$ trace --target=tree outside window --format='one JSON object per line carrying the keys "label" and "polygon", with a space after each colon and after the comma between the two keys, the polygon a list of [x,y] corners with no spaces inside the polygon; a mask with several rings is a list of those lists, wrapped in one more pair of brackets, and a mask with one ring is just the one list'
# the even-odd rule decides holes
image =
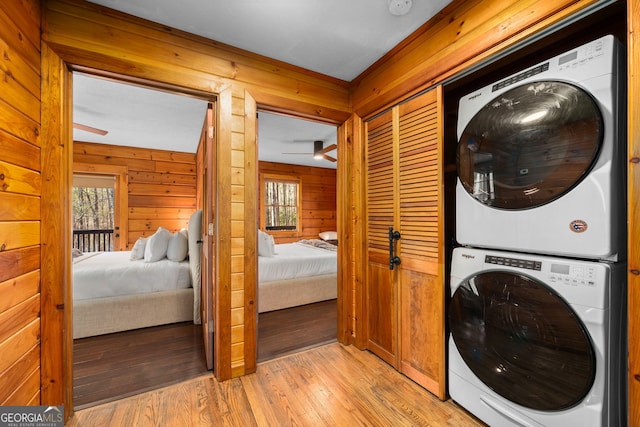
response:
{"label": "tree outside window", "polygon": [[267,231],[297,231],[299,227],[300,199],[301,189],[300,178],[292,176],[269,175],[265,174],[261,176],[261,188],[263,204],[263,214],[261,220],[261,228]]}

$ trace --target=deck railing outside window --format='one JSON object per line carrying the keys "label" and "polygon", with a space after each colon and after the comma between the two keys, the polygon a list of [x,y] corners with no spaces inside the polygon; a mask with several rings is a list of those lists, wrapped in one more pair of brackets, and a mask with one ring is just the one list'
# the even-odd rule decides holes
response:
{"label": "deck railing outside window", "polygon": [[107,229],[105,230],[73,230],[73,247],[83,252],[113,251],[113,237],[114,229]]}

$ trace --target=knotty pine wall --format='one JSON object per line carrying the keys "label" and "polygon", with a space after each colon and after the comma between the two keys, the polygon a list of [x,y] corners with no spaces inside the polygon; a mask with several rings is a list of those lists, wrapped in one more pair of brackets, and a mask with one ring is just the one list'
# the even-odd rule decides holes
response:
{"label": "knotty pine wall", "polygon": [[41,174],[41,142],[39,137],[41,125],[41,101],[40,84],[41,68],[40,45],[40,3],[36,0],[0,2],[0,49],[4,53],[0,58],[0,147],[0,257],[0,405],[40,405],[41,345],[40,337],[41,327],[40,314],[41,308],[40,279],[41,214],[40,209],[42,185]]}
{"label": "knotty pine wall", "polygon": [[[303,239],[317,239],[321,231],[337,231],[336,216],[336,169],[303,166],[280,163],[259,161],[259,173],[283,175],[291,175],[299,177],[301,181],[302,193],[301,233],[280,232],[272,234],[277,244],[294,242]],[[263,215],[261,208],[258,214]]]}
{"label": "knotty pine wall", "polygon": [[[581,12],[596,4],[595,0],[524,1],[502,0],[455,0],[446,9],[349,85],[235,49],[79,1],[44,0],[43,42],[43,68],[51,74],[42,96],[62,103],[51,108],[43,102],[43,122],[48,121],[53,127],[46,131],[56,136],[64,133],[64,100],[58,99],[65,86],[60,81],[67,66],[78,66],[182,87],[188,90],[217,94],[229,89],[230,99],[221,104],[221,139],[225,163],[233,153],[232,178],[221,183],[220,190],[235,195],[232,223],[253,222],[256,218],[249,208],[256,194],[250,183],[255,182],[250,145],[256,143],[250,132],[255,127],[248,107],[254,98],[263,110],[268,107],[277,111],[292,112],[340,125],[353,110],[361,117],[366,117],[456,73],[566,18]],[[255,275],[250,261],[234,261],[243,258],[250,260],[256,248],[252,225],[241,235],[229,236],[221,248],[221,267],[233,260],[238,269],[233,274],[233,292],[245,293],[231,302],[230,289],[225,283],[218,293],[217,320],[217,375],[223,379],[254,371],[255,331],[249,306]],[[65,280],[62,252],[47,260],[46,271],[59,287],[50,290],[57,298]],[[630,35],[640,20],[635,2],[629,1],[627,17]],[[51,388],[63,389],[64,379],[59,366],[50,366]],[[362,218],[363,207],[357,199],[342,210],[357,221]],[[65,173],[63,151],[55,160],[57,165],[47,165],[52,177]],[[44,330],[43,341],[55,338],[62,326],[60,319],[50,320],[54,334]],[[358,272],[352,283],[345,283],[358,299],[362,275]],[[44,348],[49,361],[64,358],[62,350]],[[43,151],[63,150],[57,140],[43,141]],[[630,127],[630,139],[637,147],[637,124],[635,120]],[[361,239],[352,241],[355,258],[361,258]],[[629,58],[638,58],[637,45],[630,43]],[[49,220],[43,230],[59,231],[54,220]],[[229,212],[229,194],[221,194],[221,201]],[[65,214],[58,210],[47,214],[54,219],[63,218]],[[57,303],[55,299],[42,304],[53,312]],[[218,273],[228,283],[230,272]],[[630,106],[638,102],[630,90]],[[354,153],[354,161],[359,164],[360,153]],[[51,232],[50,244],[56,242],[55,233]],[[234,311],[234,323],[230,322],[230,310]],[[38,3],[22,1],[21,6]],[[3,9],[18,7],[11,3]],[[232,357],[229,352],[230,344],[234,348]]]}
{"label": "knotty pine wall", "polygon": [[541,0],[524,1],[504,0],[454,0],[434,17],[351,82],[353,111],[362,117],[366,118],[443,81],[540,32],[577,13],[604,2],[597,0],[559,0],[555,1]]}
{"label": "knotty pine wall", "polygon": [[[222,380],[256,371],[256,342],[255,287],[257,272],[255,227],[257,216],[256,106],[271,111],[291,111],[301,116],[337,125],[350,116],[348,83],[180,31],[136,18],[87,2],[76,0],[44,0],[43,5],[42,43],[52,54],[43,58],[44,67],[53,69],[45,91],[57,93],[64,89],[65,72],[71,68],[170,89],[217,101],[216,152],[219,167],[217,171],[217,208],[216,248],[215,317],[214,372],[217,378]],[[63,109],[47,112],[46,116],[60,134],[64,133],[65,113]],[[48,168],[63,174],[67,166],[64,156],[59,156]],[[54,372],[60,380],[55,383],[60,390],[66,391],[65,371]],[[64,260],[52,257],[47,264],[62,265]],[[61,290],[68,285],[60,273],[58,285]],[[62,147],[52,138],[48,143],[53,147]],[[56,328],[62,329],[64,324],[60,321]],[[68,106],[63,99],[62,107]]]}
{"label": "knotty pine wall", "polygon": [[126,190],[128,194],[128,218],[122,219],[127,221],[128,236],[124,236],[129,250],[138,238],[150,236],[161,226],[173,232],[187,227],[189,218],[196,208],[196,154],[144,148],[129,147],[76,141],[73,146],[73,161],[94,165],[125,166],[128,170],[128,181]]}

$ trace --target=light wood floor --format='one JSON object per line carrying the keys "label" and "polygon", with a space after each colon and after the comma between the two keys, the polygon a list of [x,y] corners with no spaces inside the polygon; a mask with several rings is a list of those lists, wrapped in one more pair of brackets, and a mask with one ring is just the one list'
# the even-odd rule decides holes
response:
{"label": "light wood floor", "polygon": [[442,402],[369,352],[336,343],[326,345],[259,364],[257,373],[219,383],[212,376],[207,375],[151,392],[79,411],[69,421],[68,427],[93,426],[143,427],[148,426],[344,426],[479,426],[483,425],[450,400]]}

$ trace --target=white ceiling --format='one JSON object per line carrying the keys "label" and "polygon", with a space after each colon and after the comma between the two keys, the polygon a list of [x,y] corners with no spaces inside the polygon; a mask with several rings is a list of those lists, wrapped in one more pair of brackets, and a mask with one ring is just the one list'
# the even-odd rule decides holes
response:
{"label": "white ceiling", "polygon": [[389,0],[154,0],[91,0],[91,2],[240,48],[347,81],[351,81],[386,53],[447,5],[452,0],[393,0],[396,3],[412,2],[411,8],[407,14],[400,16],[392,15],[389,11]]}
{"label": "white ceiling", "polygon": [[134,145],[140,147],[195,153],[203,125],[207,108],[207,102],[202,100],[90,76],[79,73],[73,73],[73,122],[100,129],[109,132],[103,136],[80,130],[74,128],[74,140],[126,146]]}
{"label": "white ceiling", "polygon": [[[159,23],[350,82],[449,3],[452,0],[391,0],[403,6],[412,3],[409,13],[399,16],[389,13],[389,0],[102,0],[93,0],[92,2]],[[206,102],[80,75],[76,73],[74,77],[74,121],[109,131],[105,137],[74,129],[74,140],[131,145],[189,152],[195,152],[206,109]],[[261,112],[258,133],[261,159],[297,164],[294,154],[283,156],[283,152],[311,152],[314,139],[326,140],[325,145],[335,142],[336,127]],[[333,162],[308,161],[314,166],[335,167]]]}

